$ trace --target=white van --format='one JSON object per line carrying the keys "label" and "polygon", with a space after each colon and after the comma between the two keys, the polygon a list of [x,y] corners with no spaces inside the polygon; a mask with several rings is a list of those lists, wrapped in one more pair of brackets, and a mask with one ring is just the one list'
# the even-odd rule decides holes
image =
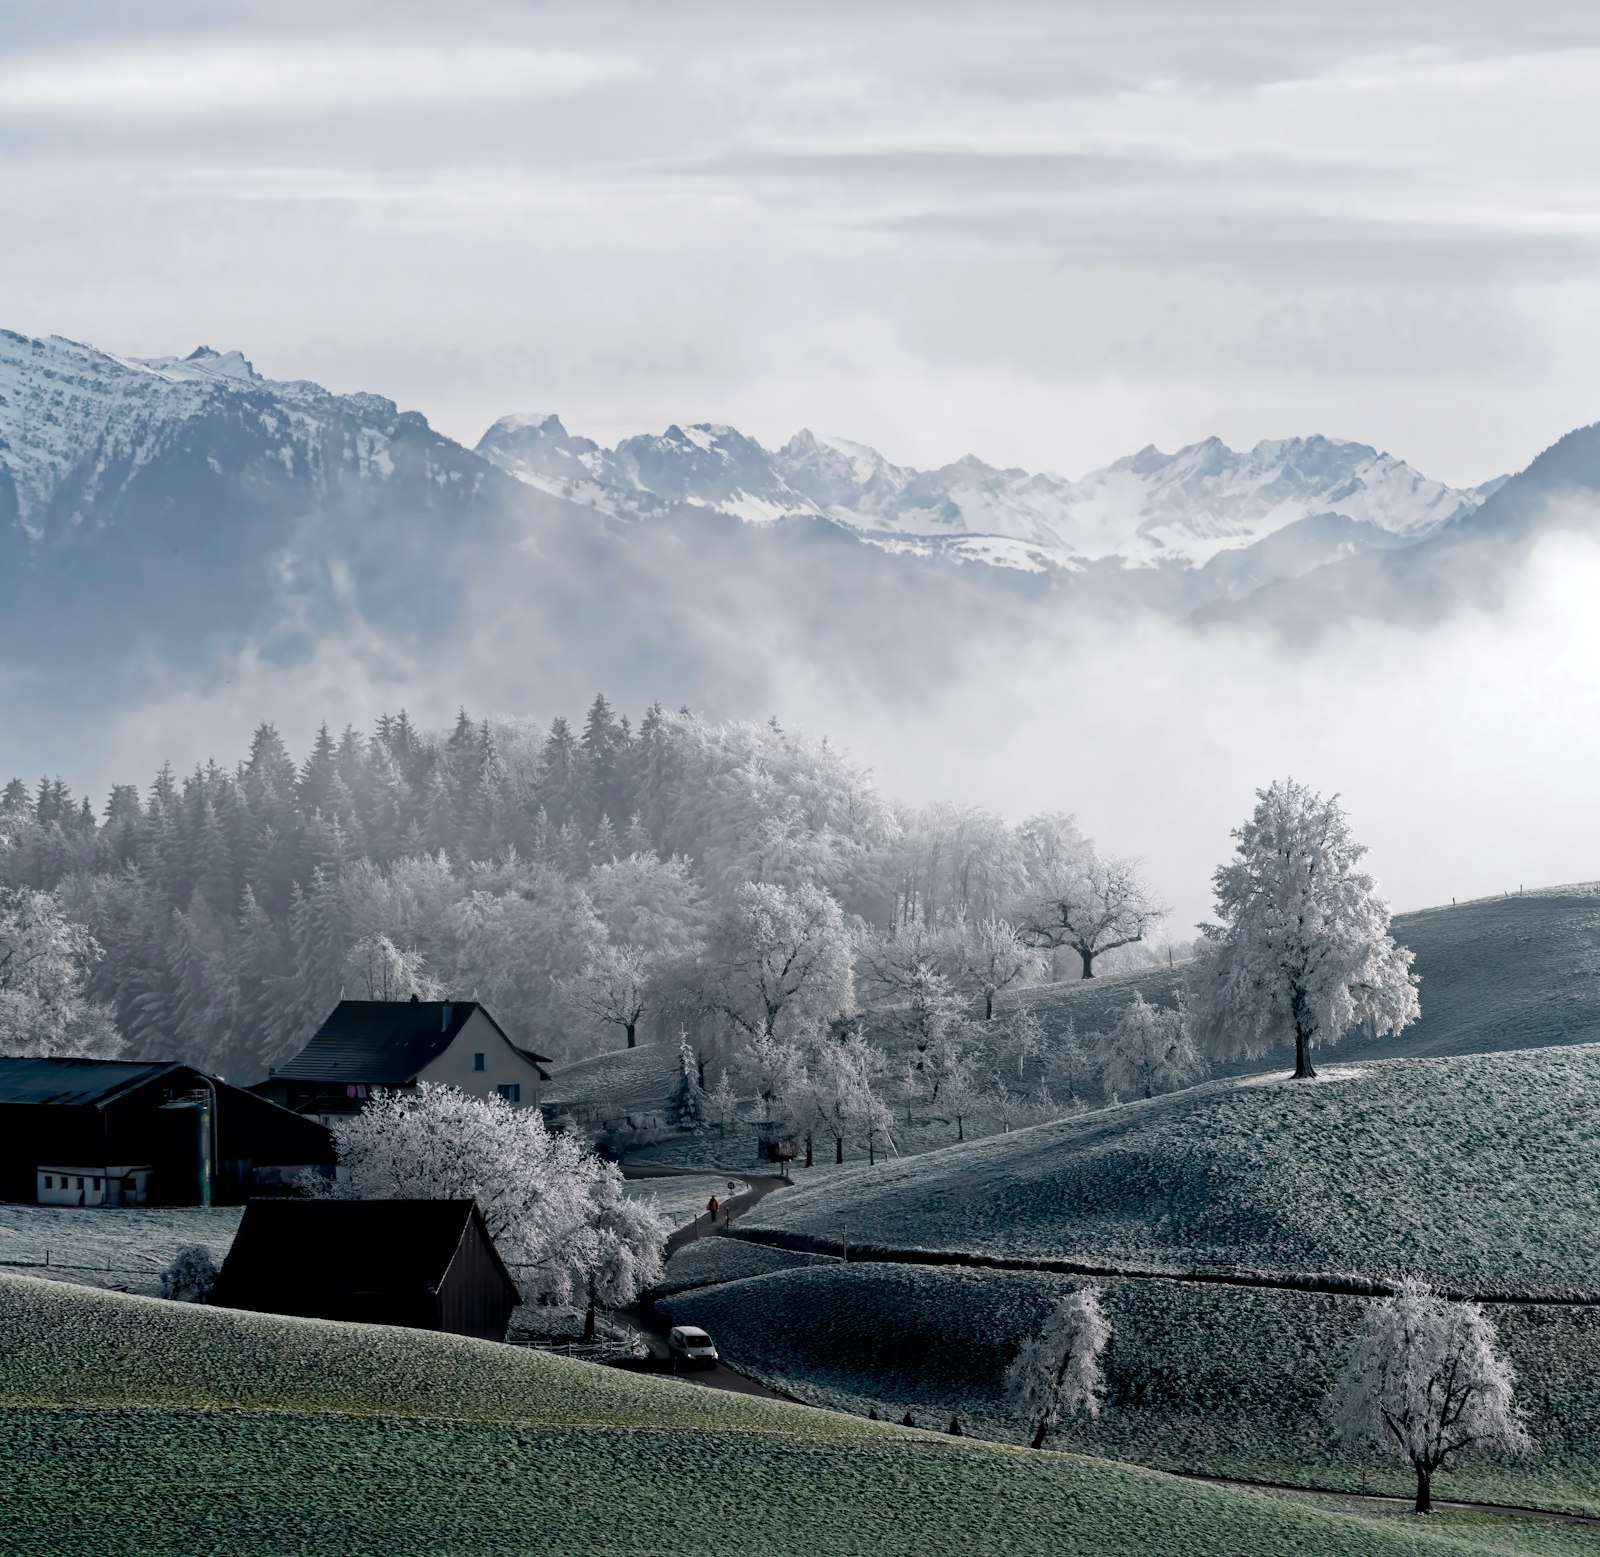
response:
{"label": "white van", "polygon": [[717,1349],[708,1334],[699,1328],[688,1326],[676,1326],[670,1330],[668,1338],[669,1359],[675,1372],[680,1368],[715,1367],[719,1359]]}

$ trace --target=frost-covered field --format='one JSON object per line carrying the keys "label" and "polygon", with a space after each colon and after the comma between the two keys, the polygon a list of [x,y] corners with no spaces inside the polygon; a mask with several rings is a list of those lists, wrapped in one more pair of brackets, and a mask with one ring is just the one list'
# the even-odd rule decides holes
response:
{"label": "frost-covered field", "polygon": [[[1477,1053],[1600,1041],[1600,883],[1584,883],[1400,914],[1393,919],[1394,938],[1415,952],[1414,968],[1421,978],[1422,1018],[1397,1037],[1367,1041],[1353,1037],[1340,1052],[1355,1059]],[[1153,1002],[1170,1004],[1184,968],[1162,970],[1064,982],[1028,990],[1001,1002],[1001,1015],[1020,1002],[1029,1004],[1052,1033],[1070,1017],[1086,1034],[1108,1028],[1136,990]]]}
{"label": "frost-covered field", "polygon": [[[1411,1483],[1403,1468],[1337,1448],[1320,1413],[1361,1310],[1361,1299],[1156,1281],[1111,1280],[1101,1284],[1114,1335],[1106,1357],[1108,1401],[1099,1422],[1079,1422],[1063,1435],[1062,1447],[1176,1470],[1406,1493]],[[706,1326],[732,1364],[804,1401],[898,1420],[908,1409],[920,1424],[942,1426],[956,1413],[966,1430],[1015,1442],[1026,1436],[1007,1412],[1000,1385],[1003,1369],[1055,1299],[1075,1283],[1066,1278],[1023,1273],[836,1262],[674,1296],[668,1304],[673,1317]],[[1600,1512],[1600,1314],[1588,1308],[1495,1308],[1494,1312],[1540,1443],[1538,1457],[1522,1467],[1482,1461],[1441,1476],[1440,1495]]]}
{"label": "frost-covered field", "polygon": [[230,1247],[242,1214],[242,1207],[105,1208],[60,1208],[0,1203],[0,1263],[26,1273],[48,1275],[61,1280],[155,1294],[160,1273],[182,1246],[198,1243],[208,1246],[219,1265]]}
{"label": "frost-covered field", "polygon": [[575,1102],[591,1102],[614,1108],[659,1110],[665,1103],[678,1076],[678,1049],[676,1043],[642,1043],[634,1049],[613,1050],[552,1069],[551,1080],[542,1093],[541,1105],[547,1108]]}
{"label": "frost-covered field", "polygon": [[653,1557],[697,1557],[708,1552],[828,1552],[833,1557],[1006,1553],[1014,1557],[1149,1557],[1153,1553],[1226,1552],[1232,1557],[1374,1557],[1473,1552],[1577,1554],[1593,1543],[1526,1523],[1449,1515],[1419,1523],[1321,1510],[1286,1499],[1184,1483],[1127,1466],[942,1437],[446,1336],[232,1313],[0,1277],[0,1449],[7,1471],[0,1507],[0,1549],[26,1557],[227,1550],[229,1557],[321,1557],[331,1546],[353,1557],[451,1551],[485,1554],[648,1552]]}
{"label": "frost-covered field", "polygon": [[686,1226],[703,1213],[712,1195],[722,1201],[749,1188],[747,1182],[722,1174],[691,1174],[626,1180],[625,1192],[628,1198],[655,1202],[673,1229]]}
{"label": "frost-covered field", "polygon": [[1600,1045],[1459,1058],[1389,1061],[1337,1068],[1315,1084],[1268,1078],[1214,1084],[871,1169],[857,1168],[767,1200],[748,1215],[743,1228],[876,1248],[966,1252],[1020,1259],[1070,1259],[1143,1269],[1423,1276],[1462,1290],[1516,1295],[1585,1296],[1600,1293]]}
{"label": "frost-covered field", "polygon": [[795,1253],[725,1236],[720,1236],[687,1242],[674,1253],[656,1290],[663,1293],[673,1293],[821,1263],[834,1263],[824,1256]]}

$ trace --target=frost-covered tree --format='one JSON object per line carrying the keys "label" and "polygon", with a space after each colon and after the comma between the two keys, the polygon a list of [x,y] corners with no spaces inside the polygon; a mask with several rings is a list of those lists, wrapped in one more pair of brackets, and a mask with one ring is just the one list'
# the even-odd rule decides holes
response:
{"label": "frost-covered tree", "polygon": [[1103,1068],[1096,1044],[1079,1032],[1072,1018],[1068,1016],[1050,1044],[1047,1075],[1065,1095],[1065,1101],[1075,1107],[1081,1105],[1096,1085]]}
{"label": "frost-covered tree", "polygon": [[1104,1041],[1104,1086],[1108,1092],[1149,1097],[1184,1085],[1202,1075],[1205,1065],[1193,1041],[1187,1014],[1181,1005],[1175,1008],[1154,1007],[1137,991]]}
{"label": "frost-covered tree", "polygon": [[945,1068],[940,1085],[940,1101],[945,1111],[956,1123],[958,1141],[964,1141],[964,1120],[986,1099],[987,1093],[984,1078],[974,1057],[962,1055],[952,1059]]}
{"label": "frost-covered tree", "polygon": [[113,1056],[122,1048],[108,1007],[89,998],[86,987],[88,973],[101,956],[101,947],[85,927],[66,918],[52,893],[25,888],[0,888],[0,1054],[19,1056],[57,1055],[102,1058]]}
{"label": "frost-covered tree", "polygon": [[1021,1006],[1005,1021],[999,1048],[1008,1060],[1015,1060],[1018,1083],[1023,1080],[1026,1065],[1038,1059],[1047,1052],[1047,1037],[1044,1026],[1031,1006]]}
{"label": "frost-covered tree", "polygon": [[1069,948],[1080,956],[1082,979],[1094,977],[1094,960],[1107,952],[1142,941],[1169,912],[1141,877],[1138,860],[1102,856],[1090,841],[1080,836],[1067,818],[1038,818],[1028,825],[1036,842],[1030,854],[1030,878],[1021,913],[1020,932],[1034,947],[1046,950]]}
{"label": "frost-covered tree", "polygon": [[714,924],[702,972],[701,999],[750,1039],[763,1035],[793,1039],[804,1037],[851,1010],[854,1000],[851,935],[838,902],[823,888],[806,883],[790,888],[768,882],[748,882],[738,887]]}
{"label": "frost-covered tree", "polygon": [[170,1300],[202,1304],[208,1300],[218,1274],[218,1269],[209,1246],[194,1244],[181,1248],[161,1274],[159,1288],[161,1297]]}
{"label": "frost-covered tree", "polygon": [[632,1200],[625,1195],[620,1172],[602,1176],[595,1186],[591,1228],[593,1243],[585,1274],[586,1315],[583,1337],[587,1342],[596,1339],[596,1307],[618,1308],[633,1303],[641,1293],[659,1281],[663,1271],[665,1245],[669,1230],[666,1219],[652,1201]]}
{"label": "frost-covered tree", "polygon": [[1099,1288],[1087,1287],[1069,1293],[1049,1312],[1038,1334],[1027,1338],[1007,1371],[1005,1384],[1015,1412],[1032,1434],[1031,1446],[1039,1450],[1063,1418],[1082,1413],[1097,1418],[1105,1393],[1101,1359],[1113,1330],[1101,1307]]}
{"label": "frost-covered tree", "polygon": [[803,1093],[806,1082],[805,1058],[799,1046],[785,1039],[766,1033],[758,1033],[739,1051],[738,1064],[761,1103],[763,1120],[769,1122],[793,1117],[792,1103]]}
{"label": "frost-covered tree", "polygon": [[1234,832],[1236,856],[1213,876],[1219,923],[1204,927],[1190,978],[1199,1039],[1217,1057],[1262,1053],[1292,1039],[1295,1049],[1295,1078],[1315,1077],[1312,1049],[1335,1043],[1358,1022],[1375,1034],[1396,1034],[1419,1016],[1417,979],[1411,972],[1412,953],[1391,939],[1389,911],[1371,876],[1358,868],[1367,850],[1356,842],[1337,797],[1324,798],[1289,778],[1259,792],[1253,817]]}
{"label": "frost-covered tree", "polygon": [[1450,1301],[1434,1293],[1426,1283],[1408,1278],[1395,1296],[1370,1304],[1328,1406],[1339,1436],[1348,1444],[1370,1443],[1406,1458],[1416,1473],[1416,1513],[1430,1513],[1432,1477],[1453,1454],[1477,1452],[1522,1455],[1532,1447],[1526,1421],[1514,1398],[1515,1374],[1498,1348],[1495,1328],[1477,1303]]}
{"label": "frost-covered tree", "polygon": [[386,934],[365,935],[352,946],[345,959],[346,974],[354,997],[375,1001],[404,1001],[415,995],[421,1000],[437,1000],[441,993],[441,984],[424,971],[424,957],[416,949],[399,949]]}
{"label": "frost-covered tree", "polygon": [[708,1094],[705,1112],[707,1122],[717,1128],[720,1137],[726,1137],[728,1130],[738,1125],[740,1117],[739,1101],[728,1071],[725,1067],[721,1070],[716,1087]]}
{"label": "frost-covered tree", "polygon": [[1022,986],[1041,976],[1047,965],[1046,958],[1009,921],[993,913],[976,920],[960,915],[952,927],[952,948],[957,986],[974,992],[983,999],[985,1021],[993,1020],[995,998],[1009,988]]}
{"label": "frost-covered tree", "polygon": [[883,1140],[892,1144],[892,1117],[879,1089],[888,1065],[883,1054],[857,1030],[841,1040],[828,1034],[817,1041],[805,1067],[805,1087],[811,1110],[811,1118],[835,1144],[835,1163],[842,1163],[844,1143],[854,1137],[868,1143],[869,1159],[874,1158],[876,1142]]}
{"label": "frost-covered tree", "polygon": [[677,1077],[667,1103],[667,1117],[675,1127],[686,1130],[698,1130],[705,1124],[708,1100],[705,1092],[699,1084],[697,1063],[693,1047],[685,1033],[680,1034]]}
{"label": "frost-covered tree", "polygon": [[[475,1201],[503,1260],[517,1278],[526,1299],[544,1297],[565,1301],[586,1288],[616,1230],[602,1225],[601,1214],[621,1192],[620,1170],[590,1154],[574,1136],[548,1132],[537,1109],[516,1109],[498,1097],[473,1097],[454,1089],[422,1083],[415,1090],[379,1093],[362,1111],[333,1125],[340,1174],[320,1191],[344,1199],[438,1198]],[[642,1266],[651,1258],[648,1246],[636,1252]]]}
{"label": "frost-covered tree", "polygon": [[599,1028],[616,1027],[625,1035],[627,1049],[636,1047],[638,1027],[650,1005],[655,992],[656,960],[637,947],[606,942],[595,946],[578,972],[561,982],[562,989],[573,1006]]}

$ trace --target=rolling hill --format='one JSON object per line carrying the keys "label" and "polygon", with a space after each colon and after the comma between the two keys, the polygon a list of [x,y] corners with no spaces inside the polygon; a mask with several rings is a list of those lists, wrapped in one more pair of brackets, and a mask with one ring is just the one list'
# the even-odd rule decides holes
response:
{"label": "rolling hill", "polygon": [[1109,1462],[1024,1451],[725,1394],[450,1337],[208,1310],[0,1277],[0,1440],[8,1487],[0,1506],[0,1545],[21,1557],[225,1550],[233,1557],[347,1554],[648,1552],[657,1557],[717,1551],[871,1553],[1147,1554],[1152,1551],[1258,1554],[1577,1553],[1587,1533],[1455,1514],[1420,1524],[1332,1511],[1253,1493],[1199,1486]]}
{"label": "rolling hill", "polygon": [[747,1215],[743,1235],[805,1248],[911,1251],[1022,1262],[1059,1261],[1112,1269],[1266,1276],[1291,1280],[1418,1275],[1454,1289],[1483,1294],[1593,1298],[1600,1294],[1600,1046],[1587,1045],[1463,1057],[1377,1061],[1327,1068],[1317,1083],[1261,1078],[1217,1082],[891,1163],[837,1170],[826,1183],[773,1197]]}

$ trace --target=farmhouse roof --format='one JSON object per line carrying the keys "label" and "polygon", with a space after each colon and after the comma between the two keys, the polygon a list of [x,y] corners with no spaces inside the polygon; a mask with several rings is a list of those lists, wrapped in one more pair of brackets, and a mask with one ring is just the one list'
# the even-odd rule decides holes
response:
{"label": "farmhouse roof", "polygon": [[511,1289],[516,1289],[473,1200],[318,1200],[276,1199],[249,1201],[211,1297],[213,1304],[234,1307],[235,1300],[286,1305],[277,1311],[294,1312],[293,1304],[314,1286],[320,1300],[434,1293],[443,1281],[471,1223],[475,1223],[497,1271]]}
{"label": "farmhouse roof", "polygon": [[163,1075],[185,1068],[173,1062],[43,1057],[0,1057],[0,1104],[36,1104],[66,1106],[105,1106],[119,1097]]}
{"label": "farmhouse roof", "polygon": [[372,1001],[342,1000],[298,1056],[272,1072],[273,1077],[312,1081],[355,1082],[378,1085],[406,1085],[448,1048],[474,1013],[480,1011],[509,1046],[538,1067],[550,1061],[512,1043],[490,1014],[476,1002]]}

